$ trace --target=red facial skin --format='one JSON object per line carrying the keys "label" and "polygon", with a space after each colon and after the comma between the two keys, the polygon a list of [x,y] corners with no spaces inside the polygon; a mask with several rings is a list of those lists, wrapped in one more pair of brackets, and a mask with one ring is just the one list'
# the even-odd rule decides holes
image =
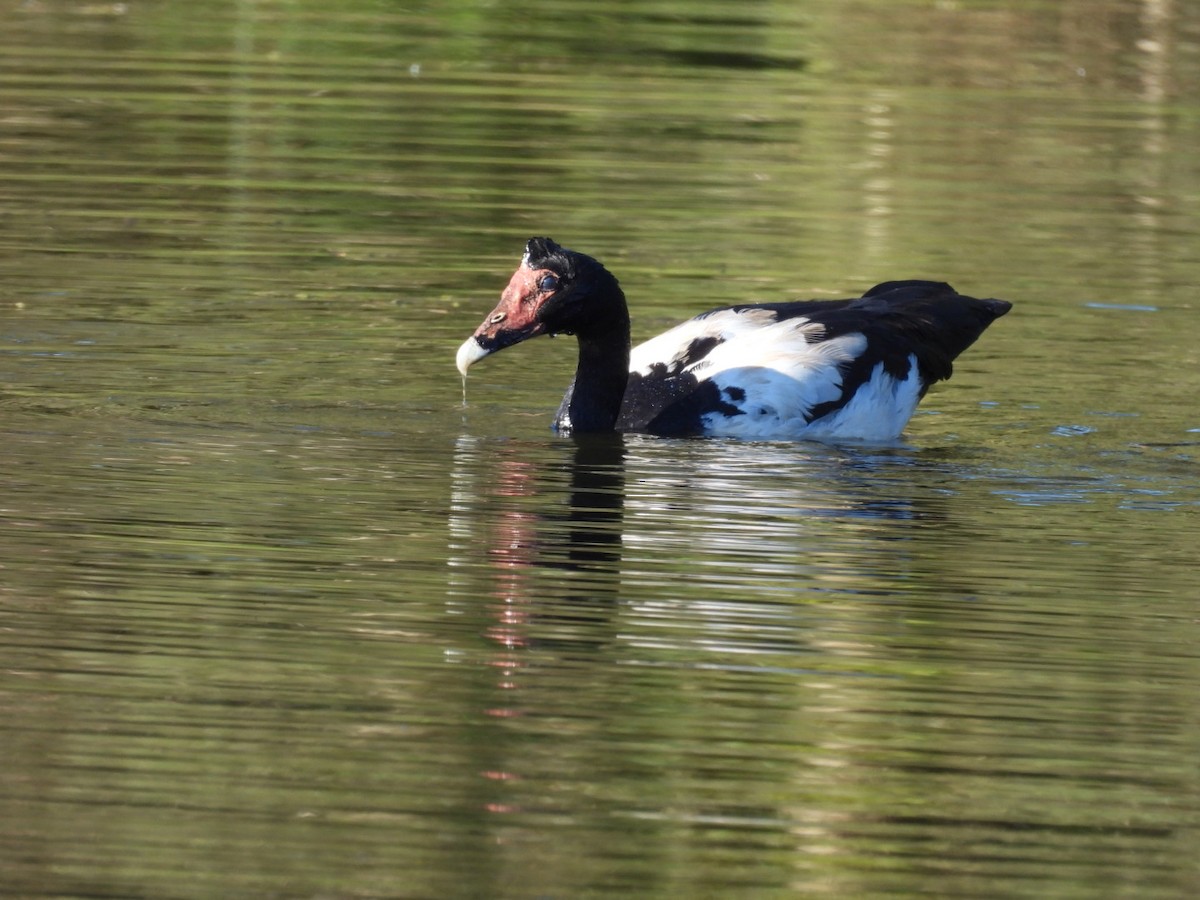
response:
{"label": "red facial skin", "polygon": [[512,276],[508,285],[502,293],[500,301],[475,332],[475,339],[490,342],[497,340],[498,336],[507,332],[521,340],[542,334],[545,327],[543,323],[536,321],[537,312],[546,299],[553,294],[554,290],[544,291],[538,286],[543,276],[556,274],[548,269],[531,269],[523,263]]}

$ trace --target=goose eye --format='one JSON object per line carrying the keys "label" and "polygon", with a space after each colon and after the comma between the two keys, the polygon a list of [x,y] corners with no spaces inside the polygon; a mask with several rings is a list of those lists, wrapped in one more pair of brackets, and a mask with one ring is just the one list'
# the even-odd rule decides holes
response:
{"label": "goose eye", "polygon": [[538,286],[541,291],[547,292],[552,291],[557,289],[559,285],[559,280],[555,275],[547,274],[540,279]]}

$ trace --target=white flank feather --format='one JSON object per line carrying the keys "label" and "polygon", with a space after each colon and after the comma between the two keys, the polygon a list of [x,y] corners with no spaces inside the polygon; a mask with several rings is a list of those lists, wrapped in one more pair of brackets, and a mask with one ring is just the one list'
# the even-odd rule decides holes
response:
{"label": "white flank feather", "polygon": [[803,319],[792,319],[758,330],[754,335],[718,346],[707,358],[689,369],[697,378],[711,380],[722,389],[722,396],[741,410],[742,415],[730,416],[715,412],[704,417],[706,430],[714,434],[739,435],[749,437],[767,433],[799,434],[807,428],[807,415],[816,405],[838,399],[842,390],[841,365],[850,361],[866,350],[866,338],[859,332],[824,341],[809,342],[820,335],[820,328]]}
{"label": "white flank feather", "polygon": [[876,365],[869,380],[860,386],[852,399],[842,409],[811,424],[804,432],[804,437],[822,440],[842,440],[848,436],[856,440],[882,442],[893,441],[899,437],[915,410],[921,396],[921,384],[915,355],[909,354],[909,370],[905,378],[898,379],[885,372],[882,362]]}
{"label": "white flank feather", "polygon": [[[842,367],[867,350],[866,337],[857,332],[822,341],[823,327],[801,316],[777,322],[771,310],[723,311],[688,321],[632,349],[630,370],[649,376],[654,364],[667,364],[667,374],[690,373],[700,381],[713,381],[721,390],[722,400],[741,411],[736,416],[715,412],[702,416],[706,434],[747,438],[766,437],[800,437],[829,440],[850,436],[865,441],[888,441],[897,439],[915,410],[921,391],[915,354],[909,356],[909,371],[903,379],[888,374],[880,363],[846,406],[810,424],[808,416],[817,405],[837,400],[842,395]],[[710,338],[722,340],[702,359],[684,366],[686,354],[693,342]]]}

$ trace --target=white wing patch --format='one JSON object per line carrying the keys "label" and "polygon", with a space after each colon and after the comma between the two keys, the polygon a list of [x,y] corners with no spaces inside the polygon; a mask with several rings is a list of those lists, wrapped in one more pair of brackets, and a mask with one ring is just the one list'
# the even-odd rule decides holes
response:
{"label": "white wing patch", "polygon": [[714,340],[728,342],[740,337],[760,333],[775,322],[776,315],[772,310],[750,309],[741,311],[723,310],[711,313],[705,316],[688,320],[633,348],[631,352],[630,372],[649,375],[655,365],[666,364],[668,374],[675,374],[683,368],[682,364],[689,348],[697,341]]}
{"label": "white wing patch", "polygon": [[[750,438],[808,438],[833,441],[847,436],[866,441],[891,441],[899,437],[920,400],[921,384],[915,355],[909,355],[909,370],[903,379],[887,374],[882,363],[875,366],[870,377],[843,408],[810,423],[808,416],[816,406],[841,399],[843,388],[842,367],[867,351],[867,339],[858,331],[822,341],[824,326],[801,316],[777,322],[773,310],[725,310],[686,322],[632,349],[630,370],[649,377],[656,366],[666,365],[666,375],[689,373],[699,381],[711,381],[720,389],[722,401],[740,411],[731,415],[715,411],[702,416],[705,434]],[[701,360],[686,359],[695,342],[719,341]]]}
{"label": "white wing patch", "polygon": [[718,346],[702,361],[689,369],[698,379],[712,380],[721,390],[723,399],[740,410],[742,414],[729,416],[716,412],[704,416],[705,431],[715,434],[733,434],[752,436],[768,432],[797,434],[806,429],[810,411],[819,404],[837,400],[842,394],[842,364],[850,362],[866,349],[866,338],[860,333],[851,333],[821,342],[822,326],[801,318],[786,320],[758,330],[754,335]]}
{"label": "white wing patch", "polygon": [[[774,370],[742,370],[722,373],[713,379],[725,389],[724,380],[733,379],[739,387],[747,384],[747,375],[754,373],[758,378],[746,387],[746,402],[733,404],[743,410],[741,415],[708,414],[704,418],[706,432],[715,435],[755,438],[786,437],[826,440],[850,439],[871,442],[890,442],[899,437],[920,400],[921,386],[915,355],[910,355],[906,378],[896,378],[885,371],[882,362],[875,366],[868,381],[861,384],[847,405],[810,423],[806,415],[815,404],[837,399],[841,394],[841,376],[836,367],[809,366],[804,370],[793,367],[787,374]],[[861,336],[856,334],[834,340],[838,341]],[[759,402],[765,397],[774,402]]]}

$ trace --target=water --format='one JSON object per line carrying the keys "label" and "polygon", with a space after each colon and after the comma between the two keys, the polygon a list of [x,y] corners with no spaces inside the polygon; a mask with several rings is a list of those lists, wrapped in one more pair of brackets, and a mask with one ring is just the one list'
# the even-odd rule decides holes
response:
{"label": "water", "polygon": [[[1194,285],[1200,280],[1197,171],[1200,19],[1192,4],[1083,0],[1063,3],[543,4],[512,10],[467,4],[20,3],[0,11],[0,703],[0,892],[8,896],[303,897],[879,896],[1176,898],[1194,892],[1200,801],[1195,548],[1200,526]],[[885,278],[932,277],[1016,303],[927,398],[898,448],[553,436],[547,427],[573,365],[568,341],[537,342],[494,356],[472,370],[464,409],[453,353],[491,307],[532,234],[545,234],[608,261],[630,295],[637,339],[721,302],[849,295]]]}

